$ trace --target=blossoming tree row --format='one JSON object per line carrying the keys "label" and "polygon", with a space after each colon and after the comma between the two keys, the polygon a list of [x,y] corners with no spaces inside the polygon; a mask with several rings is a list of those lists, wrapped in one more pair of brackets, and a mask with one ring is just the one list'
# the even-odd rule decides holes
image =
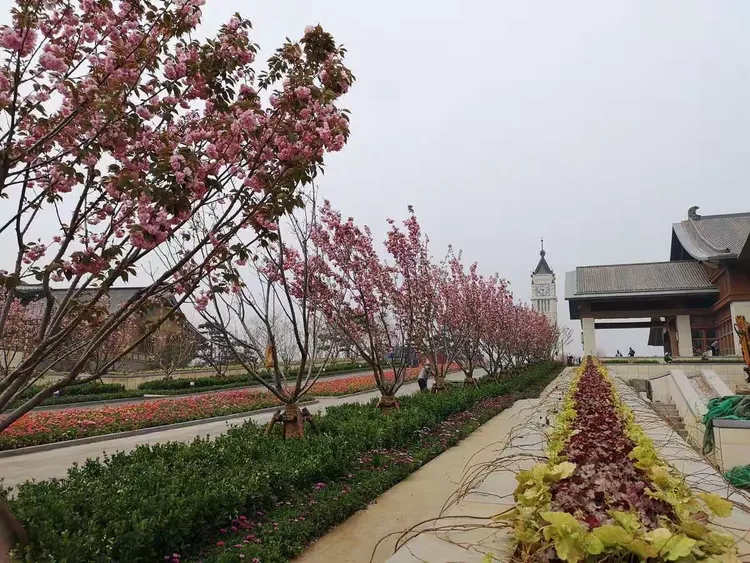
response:
{"label": "blossoming tree row", "polygon": [[[259,71],[254,64],[257,50],[250,38],[250,23],[236,14],[213,38],[198,42],[192,34],[201,21],[203,0],[81,0],[63,3],[17,0],[9,24],[0,28],[0,197],[7,200],[0,212],[0,243],[13,257],[0,275],[0,414],[0,432],[59,389],[99,378],[128,354],[145,346],[188,303],[240,364],[285,405],[284,423],[301,431],[298,405],[342,345],[355,350],[372,368],[384,409],[393,406],[409,365],[417,355],[429,357],[436,371],[436,389],[444,389],[446,372],[457,362],[470,382],[477,366],[492,374],[549,356],[556,332],[543,317],[515,301],[500,276],[482,277],[475,263],[467,268],[453,251],[437,262],[413,210],[401,224],[391,221],[384,245],[376,244],[369,229],[341,216],[329,203],[318,204],[314,180],[327,152],[341,150],[349,135],[349,115],[337,105],[354,80],[343,62],[344,52],[320,26],[308,27],[299,42],[286,42]],[[279,326],[289,327],[296,359],[291,376],[279,366]],[[137,274],[140,287],[124,303],[110,304],[109,289]],[[18,406],[18,398],[50,371],[62,376]],[[39,298],[28,304],[27,284],[33,284]]]}
{"label": "blossoming tree row", "polygon": [[[314,179],[327,152],[341,150],[350,134],[347,113],[336,104],[354,80],[343,62],[344,52],[320,26],[308,27],[299,42],[286,42],[268,61],[261,73],[254,64],[257,50],[250,37],[251,23],[236,14],[212,38],[200,41],[193,36],[201,21],[203,0],[76,0],[69,2],[16,1],[6,25],[0,26],[0,168],[0,242],[5,266],[0,274],[0,341],[10,333],[23,340],[24,354],[10,362],[0,381],[0,431],[62,387],[95,378],[119,359],[112,358],[94,374],[87,371],[91,359],[121,327],[153,303],[170,303],[121,353],[125,354],[139,346],[184,304],[202,281],[227,261],[246,259],[248,252],[237,236],[261,246],[274,232],[278,217],[301,204],[297,187]],[[109,308],[109,314],[92,319],[114,284],[148,272],[151,277],[125,302]],[[72,362],[60,379],[17,408],[7,412],[14,400],[37,380],[44,369],[54,369],[62,358]],[[41,287],[33,324],[20,335],[15,322],[26,283]],[[179,257],[168,264],[160,264],[156,250],[179,249]],[[72,338],[86,324],[90,333],[86,339]],[[64,282],[63,296],[52,295],[56,283]],[[201,221],[200,236],[191,225]]]}

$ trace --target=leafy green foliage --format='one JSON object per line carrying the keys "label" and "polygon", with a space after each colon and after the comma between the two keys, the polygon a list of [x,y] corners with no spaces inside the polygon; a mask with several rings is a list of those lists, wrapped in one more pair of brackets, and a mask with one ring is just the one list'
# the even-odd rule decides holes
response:
{"label": "leafy green foliage", "polygon": [[[476,388],[460,388],[444,394],[421,394],[401,399],[401,409],[386,415],[370,405],[348,404],[328,409],[325,415],[315,417],[322,434],[298,441],[263,437],[261,427],[250,423],[232,429],[214,440],[196,439],[192,444],[170,443],[140,447],[129,453],[121,453],[71,469],[65,479],[22,484],[10,506],[30,533],[30,544],[22,556],[27,561],[156,561],[173,552],[192,554],[204,548],[207,537],[216,534],[220,524],[240,515],[269,511],[279,503],[294,499],[318,482],[338,482],[353,471],[362,455],[373,450],[404,448],[421,443],[424,432],[452,415],[462,414],[482,399],[514,393],[518,396],[537,395],[559,370],[558,364],[542,364],[506,381],[485,383]],[[345,518],[348,512],[332,510],[316,530],[324,530]],[[451,435],[434,445],[433,456],[457,439]],[[370,489],[375,496],[385,485],[379,481]]]}

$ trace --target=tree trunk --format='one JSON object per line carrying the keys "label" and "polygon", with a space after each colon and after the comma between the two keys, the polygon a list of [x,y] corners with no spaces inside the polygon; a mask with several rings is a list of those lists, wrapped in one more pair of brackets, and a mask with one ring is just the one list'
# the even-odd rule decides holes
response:
{"label": "tree trunk", "polygon": [[447,391],[448,387],[445,380],[445,375],[435,375],[435,382],[431,390],[434,393]]}
{"label": "tree trunk", "polygon": [[395,409],[400,409],[400,404],[395,396],[382,395],[376,407],[380,409],[385,413],[387,413]]}
{"label": "tree trunk", "polygon": [[15,546],[25,544],[27,540],[27,535],[23,528],[13,515],[5,502],[0,499],[0,563],[11,563],[10,552]]}
{"label": "tree trunk", "polygon": [[300,438],[304,437],[304,422],[297,404],[286,404],[283,416],[283,434],[285,438]]}
{"label": "tree trunk", "polygon": [[466,375],[465,379],[464,380],[464,386],[471,386],[478,387],[478,383],[477,383],[476,379],[473,378],[473,374],[471,375]]}

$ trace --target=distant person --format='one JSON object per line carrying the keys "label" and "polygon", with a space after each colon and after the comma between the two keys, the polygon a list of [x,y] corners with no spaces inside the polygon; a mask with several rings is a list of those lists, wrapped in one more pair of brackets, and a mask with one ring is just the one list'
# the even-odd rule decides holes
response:
{"label": "distant person", "polygon": [[635,356],[635,352],[633,348],[631,347],[629,347],[628,355],[631,359],[632,358]]}
{"label": "distant person", "polygon": [[623,357],[623,356],[619,349],[617,349],[615,356],[616,357]]}
{"label": "distant person", "polygon": [[719,354],[718,343],[719,342],[715,341],[709,345],[709,349],[711,353],[710,355],[713,356],[718,356]]}
{"label": "distant person", "polygon": [[427,381],[431,373],[431,365],[429,359],[427,359],[419,373],[417,381],[421,392],[427,392]]}

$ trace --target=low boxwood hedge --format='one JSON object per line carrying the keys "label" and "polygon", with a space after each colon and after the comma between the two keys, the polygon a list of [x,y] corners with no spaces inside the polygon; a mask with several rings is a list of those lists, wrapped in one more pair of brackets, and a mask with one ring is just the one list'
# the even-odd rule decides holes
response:
{"label": "low boxwood hedge", "polygon": [[65,405],[81,403],[94,402],[110,401],[118,399],[137,398],[145,396],[142,391],[122,391],[114,393],[71,395],[55,397],[51,397],[42,402],[40,406],[44,406]]}
{"label": "low boxwood hedge", "polygon": [[[191,379],[187,378],[179,379],[163,379],[141,383],[138,387],[139,390],[155,393],[168,391],[172,392],[184,390],[192,392],[196,389],[215,388],[229,388],[241,386],[258,384],[257,380],[249,374],[239,374],[220,377],[214,376]],[[335,364],[325,369],[322,377],[337,374],[351,372],[371,371],[371,368],[360,364]],[[268,374],[263,374],[264,379],[270,380],[272,376]],[[286,377],[294,377],[296,373],[289,373]]]}
{"label": "low boxwood hedge", "polygon": [[199,438],[189,444],[171,443],[139,447],[128,453],[119,453],[72,468],[65,479],[22,483],[10,505],[29,533],[30,543],[18,557],[26,561],[157,561],[175,552],[184,554],[197,553],[222,524],[241,514],[267,510],[320,482],[335,481],[350,472],[361,454],[379,448],[402,448],[419,439],[418,432],[484,399],[512,393],[537,394],[560,370],[559,364],[546,363],[528,368],[521,374],[500,382],[486,382],[478,387],[458,388],[443,394],[419,394],[401,399],[401,410],[385,415],[370,405],[348,404],[327,409],[326,414],[315,418],[321,434],[297,441],[263,436],[263,428],[253,423],[243,424],[212,440]]}
{"label": "low boxwood hedge", "polygon": [[[57,395],[44,400],[40,406],[47,406],[95,401],[103,401],[124,398],[142,397],[145,393],[138,391],[127,391],[123,385],[97,382],[83,384],[62,388]],[[34,385],[21,394],[13,403],[13,407],[20,406],[35,395],[44,388],[44,386]]]}

